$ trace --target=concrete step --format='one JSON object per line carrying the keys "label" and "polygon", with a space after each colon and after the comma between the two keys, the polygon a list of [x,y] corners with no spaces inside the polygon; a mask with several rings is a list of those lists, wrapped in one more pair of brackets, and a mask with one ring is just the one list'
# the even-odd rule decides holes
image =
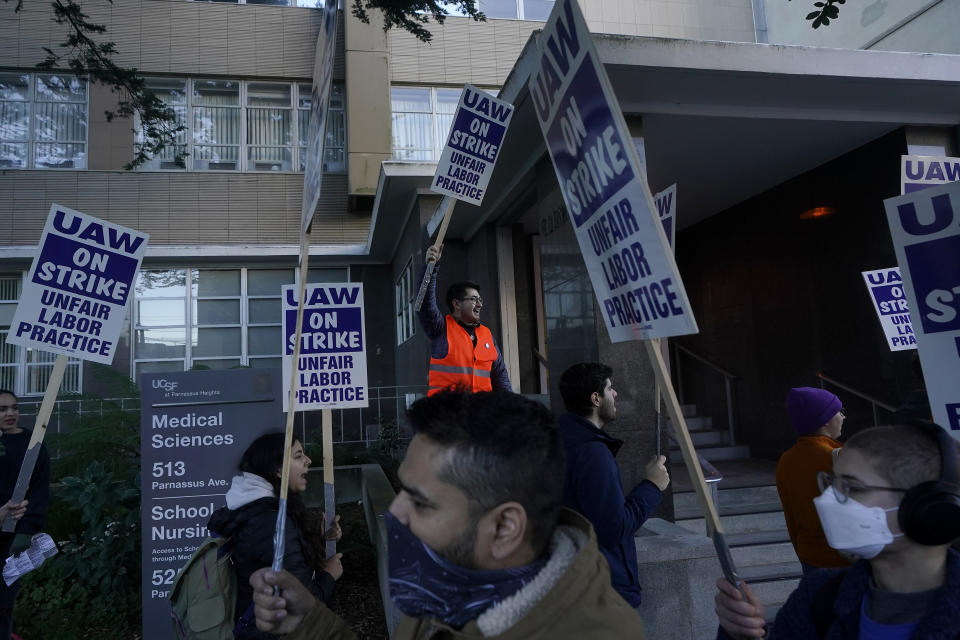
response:
{"label": "concrete step", "polygon": [[684,417],[692,417],[696,416],[696,404],[682,404],[681,407],[681,412]]}
{"label": "concrete step", "polygon": [[[758,545],[735,546],[731,544],[731,554],[737,567],[777,564],[788,562],[799,562],[792,544],[788,541]],[[739,534],[732,534],[732,538]]]}
{"label": "concrete step", "polygon": [[760,565],[739,567],[738,569],[738,575],[752,585],[759,582],[779,580],[786,580],[799,579],[802,575],[802,570],[799,561]]}
{"label": "concrete step", "polygon": [[[764,605],[766,610],[768,604],[772,606],[784,603],[797,587],[800,581],[799,577],[791,579],[786,579],[752,583],[751,588]],[[765,617],[769,617],[769,612],[765,611]]]}
{"label": "concrete step", "polygon": [[[767,505],[775,502],[779,506],[779,497],[775,486],[766,486],[724,489],[724,481],[720,480],[718,487],[718,501],[721,511],[728,507],[732,510],[728,513],[750,513],[758,511],[753,505]],[[700,514],[699,503],[695,491],[681,491],[673,494],[676,517],[695,517]],[[691,509],[695,512],[691,515],[680,516],[680,513],[690,514]],[[676,470],[685,472],[686,468]]]}
{"label": "concrete step", "polygon": [[[722,510],[720,516],[721,525],[726,534],[735,534],[755,532],[768,532],[782,529],[786,532],[786,526],[783,514],[779,509],[778,503],[773,510],[766,512],[743,514],[723,515]],[[700,517],[681,520],[679,518],[676,523],[689,531],[706,535],[705,518]]]}
{"label": "concrete step", "polygon": [[[715,505],[720,516],[736,516],[753,513],[783,512],[779,500],[772,502],[764,502],[760,501],[752,502],[724,502],[724,496],[720,496],[719,505]],[[703,517],[703,511],[700,507],[700,500],[689,501],[684,499],[682,509],[678,500],[674,499],[673,508],[673,514],[677,520],[686,520]]]}
{"label": "concrete step", "polygon": [[698,450],[702,447],[721,446],[730,445],[730,436],[729,431],[725,431],[710,429],[711,430],[694,431],[690,431],[691,441]]}
{"label": "concrete step", "polygon": [[730,547],[770,545],[776,543],[789,542],[789,536],[787,530],[785,529],[779,529],[751,532],[733,533],[725,537]]}
{"label": "concrete step", "polygon": [[691,433],[713,429],[712,421],[712,417],[686,417],[685,420],[688,431]]}
{"label": "concrete step", "polygon": [[[705,459],[709,461],[730,460],[745,458],[749,456],[749,447],[745,445],[735,445],[733,446],[703,447],[697,447],[697,452]],[[671,448],[669,456],[670,462],[674,464],[678,464],[683,462],[682,454],[679,448]]]}

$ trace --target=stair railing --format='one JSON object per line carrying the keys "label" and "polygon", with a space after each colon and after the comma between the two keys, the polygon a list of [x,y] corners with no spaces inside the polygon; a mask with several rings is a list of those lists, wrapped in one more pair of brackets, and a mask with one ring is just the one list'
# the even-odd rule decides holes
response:
{"label": "stair railing", "polygon": [[829,384],[870,403],[873,417],[873,426],[879,426],[878,414],[877,411],[878,407],[892,413],[896,413],[896,408],[869,395],[837,381],[821,373],[817,373],[820,383],[821,388],[825,388],[825,383]]}
{"label": "stair railing", "polygon": [[729,440],[731,447],[735,442],[735,426],[733,396],[733,381],[737,379],[737,376],[700,355],[681,345],[671,341],[670,346],[675,350],[674,361],[677,370],[675,379],[679,382],[677,392],[681,404],[685,404],[684,386],[682,372],[682,359],[678,356],[682,353],[692,358],[723,377],[725,386],[726,403],[729,433]]}

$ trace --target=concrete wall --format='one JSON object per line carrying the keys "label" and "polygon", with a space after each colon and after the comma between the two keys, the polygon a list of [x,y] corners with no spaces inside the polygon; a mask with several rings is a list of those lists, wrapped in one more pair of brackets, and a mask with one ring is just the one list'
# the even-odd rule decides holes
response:
{"label": "concrete wall", "polygon": [[[303,176],[295,173],[162,172],[9,170],[0,172],[0,246],[37,244],[52,202],[149,233],[151,245],[178,244],[299,243]],[[346,176],[341,174],[324,175],[323,189],[312,229],[314,244],[351,244],[366,242],[370,215],[346,212]]]}
{"label": "concrete wall", "polygon": [[347,74],[346,82],[348,189],[350,194],[363,195],[375,195],[377,187],[381,162],[391,158],[391,115],[387,39],[382,29],[383,20],[378,12],[371,12],[370,24],[364,24],[347,11],[342,14],[341,24],[345,25],[345,51]]}
{"label": "concrete wall", "polygon": [[[115,43],[117,52],[114,60],[118,65],[136,67],[143,73],[202,74],[221,76],[291,78],[309,79],[312,74],[315,40],[321,24],[321,13],[309,8],[227,4],[173,0],[126,0],[112,4],[106,0],[89,0],[82,5],[91,22],[106,25],[106,39]],[[52,12],[47,3],[25,2],[21,12],[14,14],[12,5],[4,9],[9,12],[0,23],[0,57],[8,67],[31,68],[44,58],[43,46],[55,49],[64,39],[64,28],[51,22]]]}

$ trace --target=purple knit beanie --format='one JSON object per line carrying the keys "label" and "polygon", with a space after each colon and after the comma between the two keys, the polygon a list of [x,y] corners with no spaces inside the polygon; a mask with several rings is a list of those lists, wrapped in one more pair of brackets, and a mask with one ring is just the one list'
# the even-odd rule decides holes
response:
{"label": "purple knit beanie", "polygon": [[786,405],[788,415],[798,435],[803,436],[812,434],[829,421],[843,407],[840,399],[834,394],[823,389],[807,387],[800,387],[789,390]]}

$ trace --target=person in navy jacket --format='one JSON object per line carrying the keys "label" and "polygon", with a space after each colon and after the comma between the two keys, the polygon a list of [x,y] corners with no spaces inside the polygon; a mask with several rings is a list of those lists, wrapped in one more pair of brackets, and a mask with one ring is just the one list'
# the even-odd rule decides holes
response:
{"label": "person in navy jacket", "polygon": [[567,467],[564,492],[564,505],[583,514],[594,526],[601,551],[608,561],[614,589],[635,609],[641,604],[641,589],[638,578],[638,564],[634,536],[661,501],[663,493],[670,481],[663,456],[655,456],[645,467],[645,479],[625,496],[615,455],[624,442],[608,434],[603,428],[616,418],[616,392],[611,383],[612,369],[601,363],[579,363],[567,369],[562,375],[559,388],[567,413],[558,418],[557,425],[566,451]]}

